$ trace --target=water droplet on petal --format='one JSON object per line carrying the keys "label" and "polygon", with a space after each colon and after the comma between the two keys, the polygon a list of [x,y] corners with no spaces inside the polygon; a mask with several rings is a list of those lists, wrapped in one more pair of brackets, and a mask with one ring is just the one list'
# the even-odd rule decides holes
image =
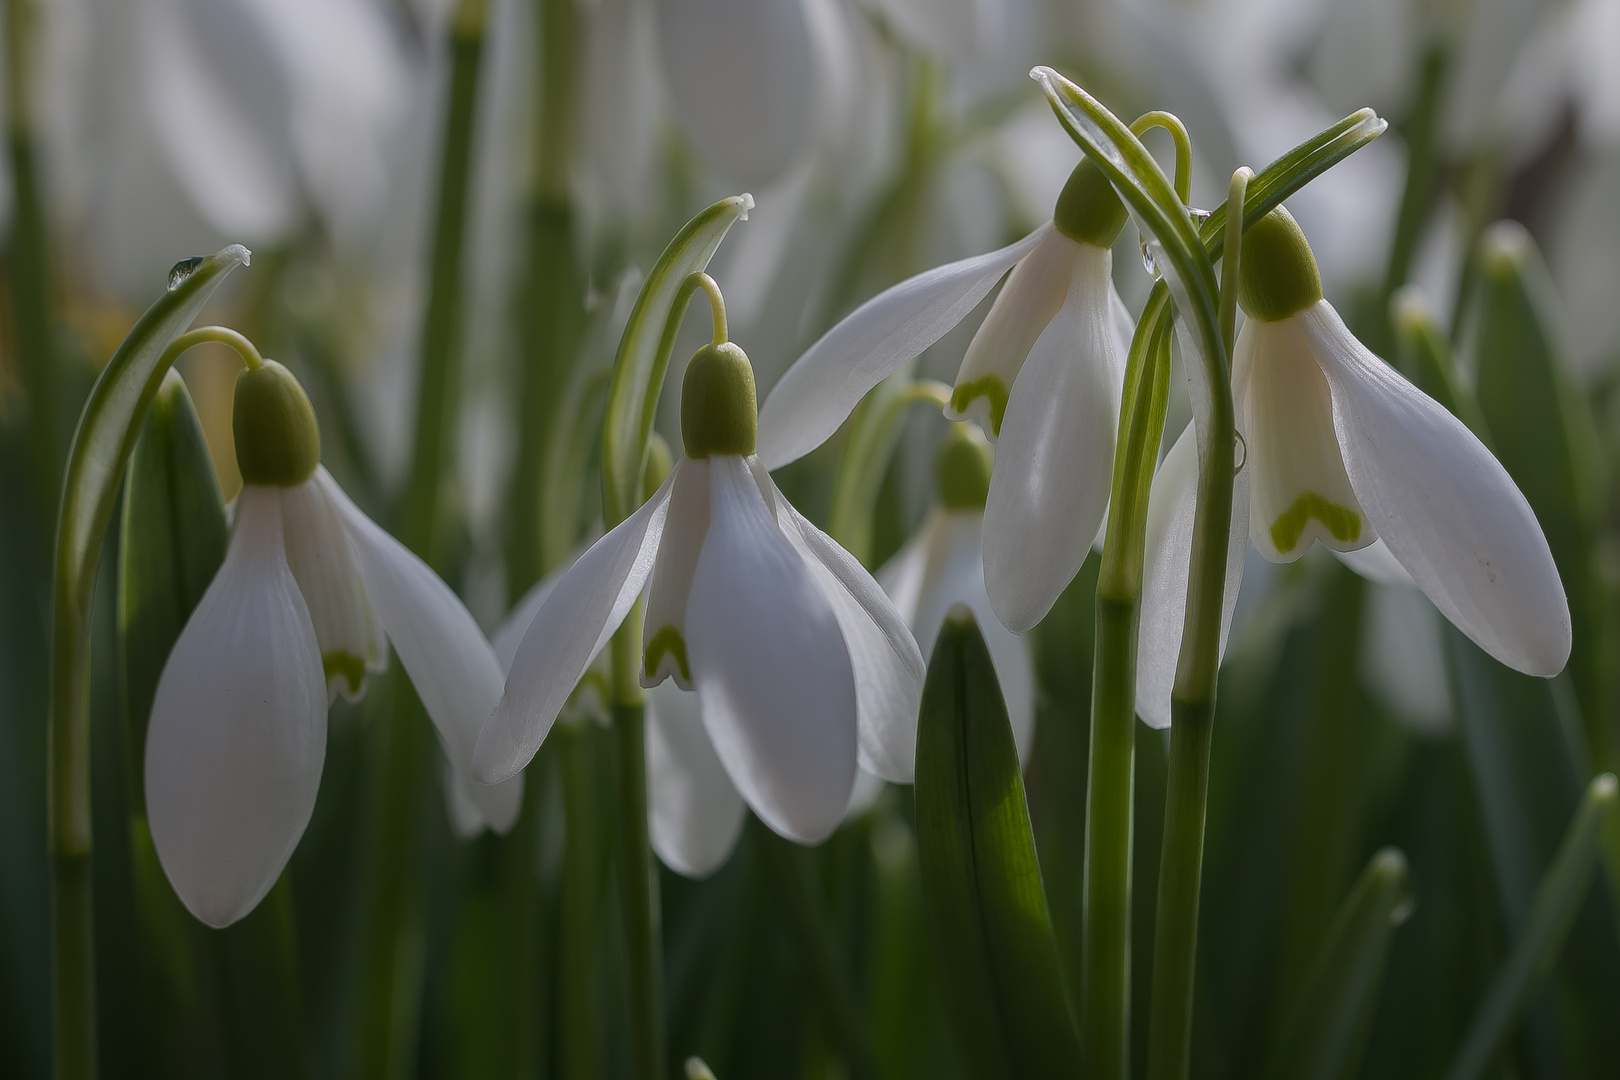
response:
{"label": "water droplet on petal", "polygon": [[1139,246],[1142,264],[1147,273],[1157,281],[1161,276],[1161,272],[1151,251],[1148,240],[1144,237],[1139,239]]}
{"label": "water droplet on petal", "polygon": [[169,270],[167,285],[169,292],[177,289],[199,269],[205,261],[204,257],[198,256],[180,260]]}
{"label": "water droplet on petal", "polygon": [[1195,227],[1200,228],[1213,216],[1213,211],[1200,209],[1195,207],[1187,207]]}

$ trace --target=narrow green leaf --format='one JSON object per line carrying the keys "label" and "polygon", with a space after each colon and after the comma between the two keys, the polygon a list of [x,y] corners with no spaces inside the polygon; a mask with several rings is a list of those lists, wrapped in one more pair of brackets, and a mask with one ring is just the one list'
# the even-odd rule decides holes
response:
{"label": "narrow green leaf", "polygon": [[1527,1006],[1550,975],[1578,911],[1586,899],[1605,819],[1616,814],[1617,783],[1613,774],[1606,773],[1591,781],[1552,863],[1537,888],[1531,909],[1508,957],[1491,982],[1463,1044],[1447,1074],[1447,1080],[1472,1080],[1485,1074],[1506,1039],[1511,1036]]}
{"label": "narrow green leaf", "polygon": [[1058,967],[1055,941],[1043,889],[1014,742],[989,653],[970,613],[958,607],[947,617],[931,656],[920,714],[915,788],[919,858],[941,967],[960,1042],[978,1077],[1079,1076],[1079,1053]]}
{"label": "narrow green leaf", "polygon": [[1393,295],[1389,316],[1394,332],[1396,366],[1411,382],[1464,422],[1483,443],[1491,444],[1489,430],[1472,393],[1460,377],[1449,340],[1426,299],[1415,287],[1407,287]]}
{"label": "narrow green leaf", "polygon": [[605,525],[610,528],[632,513],[640,503],[643,459],[674,342],[673,326],[678,325],[680,313],[672,309],[687,276],[705,269],[730,227],[754,207],[752,196],[745,194],[720,200],[691,219],[666,247],[644,282],[619,346],[610,386],[603,438],[603,488]]}
{"label": "narrow green leaf", "polygon": [[1330,1080],[1357,1075],[1382,981],[1392,932],[1409,916],[1412,904],[1407,887],[1407,860],[1397,848],[1385,848],[1374,855],[1336,916],[1317,955],[1303,989],[1284,1024],[1271,1057],[1267,1075],[1278,1080]]}

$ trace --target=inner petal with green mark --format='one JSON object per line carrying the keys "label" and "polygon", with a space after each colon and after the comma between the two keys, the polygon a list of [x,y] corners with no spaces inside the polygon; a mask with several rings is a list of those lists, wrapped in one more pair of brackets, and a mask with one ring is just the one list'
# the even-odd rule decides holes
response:
{"label": "inner petal with green mark", "polygon": [[690,686],[692,682],[684,638],[675,626],[666,624],[652,634],[646,645],[644,655],[644,670],[646,679],[653,684],[667,677],[676,677],[678,685]]}
{"label": "inner petal with green mark", "polygon": [[1290,561],[1304,554],[1314,540],[1343,552],[1366,546],[1376,538],[1349,481],[1333,423],[1331,390],[1295,317],[1273,322],[1252,319],[1242,341],[1253,353],[1236,361],[1249,364],[1243,428],[1251,477],[1251,537],[1258,550],[1271,561]]}
{"label": "inner petal with green mark", "polygon": [[[950,403],[951,414],[965,418],[972,416],[979,421],[980,425],[991,438],[998,437],[1011,389],[997,375],[989,374],[967,383],[959,383],[953,391]],[[985,402],[983,415],[974,416],[975,403],[981,400]]]}
{"label": "inner petal with green mark", "polygon": [[367,671],[366,659],[345,650],[324,652],[322,657],[323,667],[330,695],[335,692],[340,693],[348,700],[356,701],[363,695]]}

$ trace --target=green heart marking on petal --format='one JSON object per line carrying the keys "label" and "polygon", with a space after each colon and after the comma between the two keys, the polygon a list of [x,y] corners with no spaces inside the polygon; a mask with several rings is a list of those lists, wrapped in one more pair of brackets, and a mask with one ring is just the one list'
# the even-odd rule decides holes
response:
{"label": "green heart marking on petal", "polygon": [[335,676],[341,676],[348,684],[348,697],[357,696],[361,691],[366,675],[366,664],[363,658],[344,650],[323,653],[322,660],[325,677],[329,683]]}
{"label": "green heart marking on petal", "polygon": [[680,678],[684,683],[691,684],[691,678],[684,639],[678,629],[672,625],[665,625],[656,632],[648,644],[644,661],[644,670],[649,677],[657,671],[665,654],[671,655],[675,661]]}
{"label": "green heart marking on petal", "polygon": [[1333,537],[1342,543],[1354,542],[1360,537],[1362,525],[1361,516],[1357,511],[1334,503],[1314,492],[1305,492],[1282,514],[1278,516],[1270,527],[1270,536],[1278,552],[1288,553],[1297,545],[1309,521],[1314,518],[1322,523]]}
{"label": "green heart marking on petal", "polygon": [[970,404],[981,396],[989,402],[990,435],[998,437],[1009,396],[1009,388],[997,375],[987,374],[970,382],[958,384],[952,392],[951,409],[959,415],[965,415]]}

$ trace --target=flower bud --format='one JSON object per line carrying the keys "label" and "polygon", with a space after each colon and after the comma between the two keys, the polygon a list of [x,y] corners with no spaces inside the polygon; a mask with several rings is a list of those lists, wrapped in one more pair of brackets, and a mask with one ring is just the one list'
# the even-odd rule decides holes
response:
{"label": "flower bud", "polygon": [[755,382],[750,362],[741,348],[730,342],[705,345],[696,353],[687,368],[682,388],[681,423],[686,456],[693,458],[704,458],[714,455],[752,456],[756,448],[757,414]]}
{"label": "flower bud", "polygon": [[304,390],[289,370],[273,360],[265,360],[261,365],[248,368],[238,376],[234,393],[233,428],[238,468],[244,483],[289,487],[303,483],[313,475],[320,459],[320,439],[315,415]]}
{"label": "flower bud", "polygon": [[975,427],[963,424],[942,444],[936,460],[936,476],[940,505],[947,510],[983,510],[986,504],[993,463],[993,452],[985,436]]}
{"label": "flower bud", "polygon": [[1110,248],[1123,228],[1127,217],[1126,209],[1106,177],[1089,159],[1083,159],[1074,169],[1059,196],[1053,214],[1054,227],[1065,236],[1073,240],[1102,248]]}
{"label": "flower bud", "polygon": [[1282,321],[1312,306],[1323,298],[1319,271],[1308,242],[1296,221],[1285,208],[1279,206],[1244,232],[1240,257],[1238,293],[1238,303],[1249,317],[1271,322]]}

